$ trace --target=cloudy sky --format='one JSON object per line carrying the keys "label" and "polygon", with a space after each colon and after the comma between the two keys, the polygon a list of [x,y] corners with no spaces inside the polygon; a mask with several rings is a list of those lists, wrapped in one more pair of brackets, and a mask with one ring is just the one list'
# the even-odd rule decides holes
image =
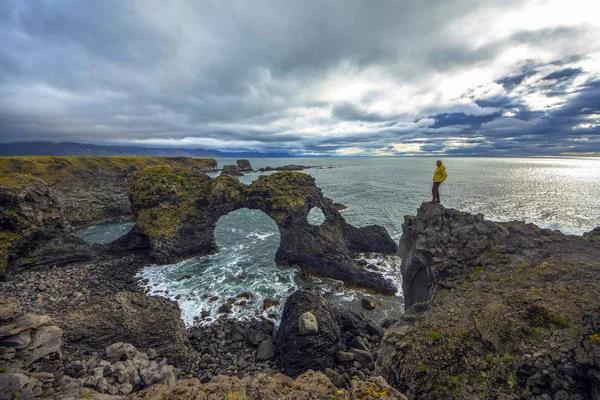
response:
{"label": "cloudy sky", "polygon": [[361,155],[443,154],[512,155],[551,155],[600,152],[600,1],[439,0],[363,1],[347,0],[267,1],[61,0],[0,0],[0,142],[44,140],[92,143],[282,151],[298,154]]}

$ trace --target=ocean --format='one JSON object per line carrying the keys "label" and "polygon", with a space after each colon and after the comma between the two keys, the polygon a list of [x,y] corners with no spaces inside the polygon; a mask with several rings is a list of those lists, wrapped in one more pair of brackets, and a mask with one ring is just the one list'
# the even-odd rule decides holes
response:
{"label": "ocean", "polygon": [[[275,266],[274,256],[279,244],[279,234],[275,223],[263,212],[242,209],[221,217],[215,231],[219,254],[196,258],[172,265],[150,265],[140,272],[139,279],[146,279],[150,294],[164,296],[179,302],[185,324],[209,323],[220,316],[216,311],[226,300],[244,292],[251,292],[253,298],[244,305],[234,306],[231,317],[242,319],[261,316],[278,321],[285,299],[296,289],[309,286],[318,289],[332,302],[356,311],[370,313],[370,317],[380,321],[385,317],[396,318],[402,313],[402,290],[394,296],[377,296],[382,305],[372,312],[360,308],[360,298],[368,293],[346,289],[338,282],[303,275],[298,268]],[[488,219],[496,221],[520,220],[533,223],[543,228],[558,229],[565,233],[579,235],[600,225],[600,159],[585,158],[443,158],[449,177],[441,186],[441,201],[444,206],[472,213],[482,213]],[[295,164],[318,167],[302,171],[313,176],[324,195],[349,207],[341,213],[347,221],[356,226],[376,224],[384,226],[395,240],[400,239],[404,215],[414,215],[422,202],[431,200],[431,183],[436,157],[334,158],[249,159],[254,169]],[[132,226],[131,221],[124,220],[83,228],[78,232],[89,241],[107,242],[123,234]],[[375,265],[381,272],[400,286],[399,258],[374,254],[356,255]],[[239,178],[244,183],[251,183],[261,173],[253,172]],[[235,163],[235,159],[217,159],[219,166]],[[209,310],[211,316],[203,320],[194,319]],[[274,301],[274,306],[264,309],[264,300]],[[313,222],[319,222],[319,215],[311,215]]]}

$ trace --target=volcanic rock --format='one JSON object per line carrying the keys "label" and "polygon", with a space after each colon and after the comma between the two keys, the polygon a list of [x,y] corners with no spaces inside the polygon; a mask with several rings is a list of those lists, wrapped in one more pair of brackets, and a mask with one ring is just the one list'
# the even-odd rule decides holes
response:
{"label": "volcanic rock", "polygon": [[[408,315],[385,331],[376,366],[395,387],[405,388],[410,398],[562,398],[565,391],[573,398],[592,398],[600,389],[600,379],[595,379],[600,363],[600,338],[596,335],[600,327],[600,309],[597,302],[600,273],[600,248],[581,237],[569,236],[522,222],[493,222],[485,220],[482,215],[474,215],[432,204],[423,203],[415,216],[406,216],[400,246],[403,288]],[[463,386],[455,382],[470,382]]]}
{"label": "volcanic rock", "polygon": [[240,171],[236,165],[225,165],[222,170],[221,175],[239,176],[243,176],[244,174],[241,172]]}
{"label": "volcanic rock", "polygon": [[[396,293],[395,285],[380,274],[366,269],[358,264],[352,257],[354,253],[367,251],[387,253],[394,253],[398,248],[381,226],[354,227],[347,223],[333,205],[331,200],[324,197],[311,176],[294,172],[282,172],[267,176],[261,176],[249,186],[244,185],[232,176],[224,175],[211,179],[207,175],[195,174],[185,169],[154,167],[132,174],[130,181],[130,196],[137,224],[127,236],[141,236],[139,242],[149,243],[149,254],[160,263],[172,263],[187,257],[210,254],[216,251],[214,232],[216,223],[221,216],[240,208],[261,209],[275,221],[281,234],[280,246],[274,259],[280,264],[302,265],[320,274],[389,294]],[[307,219],[308,212],[315,207],[321,209],[326,217],[325,223],[317,227],[310,225]]]}
{"label": "volcanic rock", "polygon": [[244,159],[239,159],[241,160],[237,160],[236,163],[238,170],[244,172],[249,172],[253,171],[253,169],[249,161]]}
{"label": "volcanic rock", "polygon": [[[290,376],[295,377],[308,370],[322,370],[335,367],[335,356],[340,346],[340,330],[338,316],[336,310],[320,296],[304,290],[300,290],[293,293],[286,302],[283,313],[275,344],[275,350],[286,374]],[[304,336],[300,334],[299,329],[300,316],[309,311],[319,322],[319,328],[316,334]]]}

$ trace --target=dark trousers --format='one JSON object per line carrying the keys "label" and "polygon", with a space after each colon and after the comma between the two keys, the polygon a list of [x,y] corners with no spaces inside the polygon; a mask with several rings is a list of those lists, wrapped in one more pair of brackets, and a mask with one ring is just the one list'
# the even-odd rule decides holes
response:
{"label": "dark trousers", "polygon": [[432,191],[433,202],[440,202],[440,198],[439,187],[441,183],[442,182],[433,182]]}

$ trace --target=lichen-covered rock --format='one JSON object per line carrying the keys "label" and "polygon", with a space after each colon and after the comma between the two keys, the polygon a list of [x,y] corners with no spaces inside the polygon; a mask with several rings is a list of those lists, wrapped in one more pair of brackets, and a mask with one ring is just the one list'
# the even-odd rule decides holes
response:
{"label": "lichen-covered rock", "polygon": [[[357,228],[347,223],[333,205],[332,201],[324,197],[311,176],[293,172],[284,172],[260,177],[249,186],[240,183],[235,177],[224,175],[211,179],[203,174],[196,174],[188,170],[165,167],[153,167],[132,174],[130,181],[130,196],[134,214],[137,218],[135,227],[122,241],[127,242],[136,237],[143,237],[138,243],[149,243],[150,253],[159,263],[171,263],[187,257],[210,254],[216,251],[214,229],[219,218],[232,211],[242,208],[262,210],[277,223],[281,236],[280,246],[276,254],[276,261],[281,264],[299,265],[320,274],[388,294],[396,293],[396,287],[380,274],[369,270],[358,264],[351,255],[356,252],[372,251],[392,254],[397,248],[383,227],[377,226]],[[326,218],[325,222],[319,226],[309,225],[307,215],[313,207],[321,208]]]}
{"label": "lichen-covered rock", "polygon": [[423,204],[415,217],[406,217],[400,247],[403,259],[402,270],[407,313],[400,322],[387,329],[376,363],[388,381],[414,399],[465,398],[561,398],[563,390],[576,398],[591,399],[600,384],[594,377],[600,361],[600,310],[598,306],[600,270],[600,248],[581,237],[570,236],[521,222],[488,222],[480,215],[472,215],[437,205]]}
{"label": "lichen-covered rock", "polygon": [[406,400],[405,396],[387,384],[383,378],[372,378],[367,381],[352,381],[349,388],[340,389],[333,385],[328,377],[321,372],[307,371],[294,380],[281,374],[270,374],[261,373],[247,376],[241,379],[237,377],[219,375],[207,383],[202,384],[198,379],[179,380],[175,386],[170,389],[162,385],[156,385],[132,394],[128,398],[134,400],[174,400],[183,398],[197,400],[219,400],[224,399],[247,400],[284,399],[303,400],[321,399],[336,400],[352,399],[373,400],[377,399],[396,400]]}
{"label": "lichen-covered rock", "polygon": [[599,226],[586,233],[584,233],[583,237],[587,240],[591,242],[600,242],[600,226]]}

